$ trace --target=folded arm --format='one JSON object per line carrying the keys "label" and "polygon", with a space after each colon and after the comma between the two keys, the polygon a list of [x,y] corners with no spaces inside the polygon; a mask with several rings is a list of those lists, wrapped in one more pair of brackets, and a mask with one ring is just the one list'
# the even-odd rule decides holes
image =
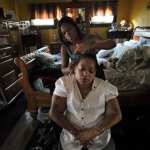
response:
{"label": "folded arm", "polygon": [[77,135],[80,129],[76,126],[71,123],[65,116],[64,113],[66,110],[66,106],[67,100],[66,98],[55,95],[53,95],[52,99],[52,103],[51,108],[49,112],[49,117],[55,122],[62,128],[66,129],[67,130],[72,134],[75,136]]}
{"label": "folded arm", "polygon": [[80,133],[78,137],[78,138],[82,145],[83,144],[87,143],[93,139],[97,136],[99,135],[107,129],[111,128],[113,126],[118,123],[121,119],[122,117],[119,105],[117,99],[112,99],[114,100],[109,100],[106,104],[106,110],[104,116],[104,118],[98,123],[97,124],[97,125],[92,128],[87,129],[81,132]]}

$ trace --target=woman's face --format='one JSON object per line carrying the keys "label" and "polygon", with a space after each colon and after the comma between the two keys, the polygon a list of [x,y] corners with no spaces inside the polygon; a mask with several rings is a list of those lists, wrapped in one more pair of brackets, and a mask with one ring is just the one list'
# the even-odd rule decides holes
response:
{"label": "woman's face", "polygon": [[72,43],[76,42],[77,41],[79,37],[78,38],[78,34],[75,27],[73,25],[65,23],[64,22],[61,26],[61,31],[64,36],[66,40]]}
{"label": "woman's face", "polygon": [[74,73],[75,73],[75,77],[79,84],[83,85],[87,85],[91,84],[95,77],[96,73],[96,68],[94,60],[88,58],[84,58],[83,60],[82,58],[75,68]]}

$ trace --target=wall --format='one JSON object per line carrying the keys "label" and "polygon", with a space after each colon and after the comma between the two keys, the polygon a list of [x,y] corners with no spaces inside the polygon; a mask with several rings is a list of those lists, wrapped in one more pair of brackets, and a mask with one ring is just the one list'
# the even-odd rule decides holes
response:
{"label": "wall", "polygon": [[4,12],[11,9],[11,4],[10,6],[9,0],[1,0],[0,3],[0,7],[2,7],[4,11]]}
{"label": "wall", "polygon": [[131,10],[132,0],[118,0],[118,4],[117,15],[117,23],[119,23],[122,19],[129,20],[130,12]]}
{"label": "wall", "polygon": [[99,36],[103,39],[106,39],[107,37],[107,35],[108,27],[90,27],[90,33],[95,34]]}
{"label": "wall", "polygon": [[135,27],[138,26],[150,26],[150,7],[148,10],[147,5],[149,0],[131,0],[133,1],[132,4],[131,11],[132,9],[130,16],[130,18],[133,23]]}
{"label": "wall", "polygon": [[30,19],[30,15],[29,6],[27,0],[15,0],[15,9],[16,15],[19,21],[20,20],[29,20]]}
{"label": "wall", "polygon": [[[135,26],[139,25],[150,26],[150,9],[147,9],[147,4],[148,0],[125,0],[127,1],[122,0],[118,0],[117,19],[117,23],[121,22],[120,21],[120,20],[125,19],[128,21],[132,20]],[[1,4],[4,8],[4,11],[9,9],[13,9],[16,14],[18,20],[28,20],[30,19],[29,8],[29,4],[34,3],[36,3],[59,2],[60,0],[19,0],[0,0],[0,6]],[[42,35],[42,39],[44,44],[54,40],[54,35],[56,35],[56,29],[49,29],[48,31],[46,30],[42,30],[41,35]],[[108,28],[104,27],[96,27],[94,28],[90,28],[90,32],[93,33],[97,33],[104,38],[106,38],[106,33]],[[72,0],[63,0],[63,2],[69,2]],[[86,0],[81,0],[84,1]]]}

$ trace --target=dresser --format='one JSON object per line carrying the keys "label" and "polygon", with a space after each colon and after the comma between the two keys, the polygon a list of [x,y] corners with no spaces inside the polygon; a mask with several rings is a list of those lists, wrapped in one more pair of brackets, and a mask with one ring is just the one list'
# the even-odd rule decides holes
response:
{"label": "dresser", "polygon": [[132,36],[133,31],[132,30],[128,31],[122,31],[119,30],[115,31],[108,31],[107,36],[108,38],[113,39],[124,39],[129,40]]}
{"label": "dresser", "polygon": [[1,21],[0,24],[0,110],[4,108],[6,106],[13,102],[21,92],[22,90],[20,86],[19,79],[17,73],[17,69],[14,63],[14,61],[15,51],[12,45],[13,44],[13,40],[12,38],[9,30],[7,21]]}

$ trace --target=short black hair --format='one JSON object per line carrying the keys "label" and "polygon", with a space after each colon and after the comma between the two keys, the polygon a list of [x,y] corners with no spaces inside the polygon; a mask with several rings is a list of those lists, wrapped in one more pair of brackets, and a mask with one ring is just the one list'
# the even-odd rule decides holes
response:
{"label": "short black hair", "polygon": [[96,55],[93,53],[89,51],[88,52],[81,54],[79,54],[77,58],[74,62],[75,66],[76,65],[80,62],[80,60],[88,58],[89,59],[93,60],[95,64],[96,72],[96,77],[100,78],[104,80],[105,80],[105,76],[103,68],[103,66],[100,66],[97,61]]}
{"label": "short black hair", "polygon": [[95,64],[96,71],[97,69],[98,63],[96,57],[96,55],[90,52],[85,52],[87,53],[79,54],[78,56],[74,62],[76,66],[82,59],[88,59],[93,60],[93,61]]}
{"label": "short black hair", "polygon": [[61,29],[62,24],[67,23],[65,24],[70,24],[71,25],[76,29],[78,36],[82,38],[83,34],[80,30],[79,28],[72,18],[67,16],[63,16],[65,17],[62,17],[59,21],[57,25],[58,27],[58,33],[60,40],[63,44],[66,44],[70,42],[64,39],[64,35],[62,34]]}

